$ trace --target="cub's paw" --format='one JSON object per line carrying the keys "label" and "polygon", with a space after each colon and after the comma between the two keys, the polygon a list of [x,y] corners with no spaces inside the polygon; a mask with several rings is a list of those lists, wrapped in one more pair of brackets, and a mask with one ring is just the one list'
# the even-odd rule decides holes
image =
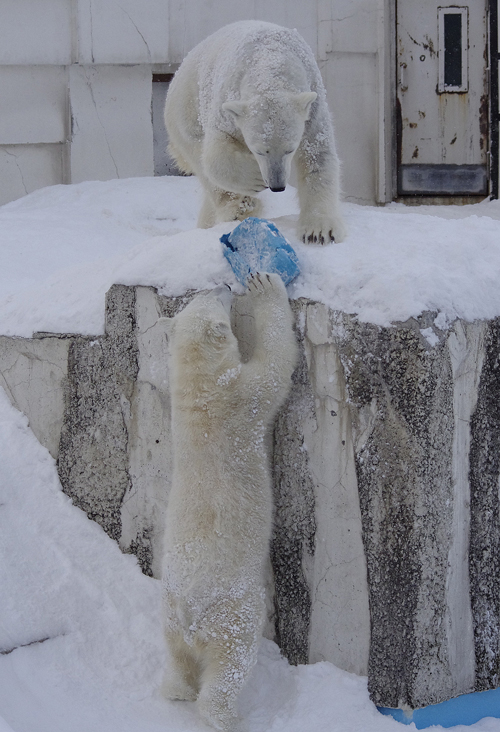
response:
{"label": "cub's paw", "polygon": [[333,242],[339,243],[343,241],[347,232],[344,222],[340,216],[325,216],[312,214],[303,219],[299,220],[299,228],[298,233],[303,242],[307,244],[311,243],[323,245]]}
{"label": "cub's paw", "polygon": [[164,679],[159,691],[163,697],[170,700],[196,701],[197,695],[196,691],[182,679],[173,677],[169,675]]}
{"label": "cub's paw", "polygon": [[220,699],[212,699],[206,696],[202,690],[198,700],[197,707],[201,718],[210,726],[221,732],[239,732],[244,729],[238,716],[232,707],[223,701],[225,694],[219,690],[215,690],[215,694]]}
{"label": "cub's paw", "polygon": [[274,273],[263,273],[257,272],[249,275],[247,282],[248,293],[252,295],[268,295],[276,297],[279,294],[286,293],[286,289],[280,276]]}

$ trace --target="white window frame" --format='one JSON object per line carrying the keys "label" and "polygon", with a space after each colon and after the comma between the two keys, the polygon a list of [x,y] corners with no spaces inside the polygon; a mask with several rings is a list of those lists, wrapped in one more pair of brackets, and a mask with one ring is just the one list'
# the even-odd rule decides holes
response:
{"label": "white window frame", "polygon": [[[468,7],[463,7],[451,6],[449,7],[438,7],[438,48],[439,70],[438,89],[439,93],[468,92]],[[462,15],[462,84],[458,86],[445,85],[444,79],[445,69],[445,53],[444,44],[445,40],[444,27],[444,16],[450,14]]]}

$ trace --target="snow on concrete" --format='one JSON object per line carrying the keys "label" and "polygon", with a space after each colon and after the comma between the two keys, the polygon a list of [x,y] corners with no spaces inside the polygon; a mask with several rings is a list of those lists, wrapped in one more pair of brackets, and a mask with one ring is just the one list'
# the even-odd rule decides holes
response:
{"label": "snow on concrete", "polygon": [[[0,208],[0,240],[3,254],[0,275],[0,334],[30,337],[33,331],[103,333],[104,324],[104,293],[113,283],[155,285],[164,294],[179,295],[189,289],[204,289],[224,282],[238,286],[223,253],[218,237],[234,228],[232,224],[221,224],[210,230],[194,229],[200,201],[200,188],[196,179],[163,177],[92,182],[43,189]],[[307,297],[356,315],[362,320],[384,325],[430,310],[438,312],[440,328],[457,317],[469,320],[500,315],[500,289],[497,285],[500,271],[500,201],[464,206],[409,208],[397,203],[384,208],[343,205],[349,232],[345,243],[323,247],[300,244],[295,234],[298,208],[293,188],[281,194],[263,193],[264,216],[272,219],[298,252],[302,274],[289,289],[290,297]]]}

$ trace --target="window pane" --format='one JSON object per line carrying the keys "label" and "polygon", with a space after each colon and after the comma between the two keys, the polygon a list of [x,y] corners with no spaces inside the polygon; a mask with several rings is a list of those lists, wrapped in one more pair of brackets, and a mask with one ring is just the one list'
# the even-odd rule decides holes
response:
{"label": "window pane", "polygon": [[462,15],[458,13],[449,13],[444,15],[444,82],[445,86],[462,86]]}

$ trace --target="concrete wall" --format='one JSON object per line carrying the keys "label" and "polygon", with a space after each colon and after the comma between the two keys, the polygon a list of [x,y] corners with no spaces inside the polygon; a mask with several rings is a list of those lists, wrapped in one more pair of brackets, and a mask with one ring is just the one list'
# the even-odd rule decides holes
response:
{"label": "concrete wall", "polygon": [[[355,673],[368,675],[371,698],[380,706],[417,708],[474,690],[496,688],[500,682],[499,523],[500,431],[499,322],[455,322],[447,332],[435,327],[435,312],[386,328],[363,323],[309,300],[293,301],[301,353],[290,396],[277,417],[270,445],[274,475],[275,527],[271,549],[270,614],[268,629],[293,664],[326,660]],[[158,317],[174,315],[191,297],[161,298],[153,288],[115,285],[107,295],[105,336],[56,338],[45,333],[31,339],[0,337],[0,380],[14,404],[26,414],[36,435],[57,459],[63,490],[127,551],[136,554],[145,573],[160,576],[161,542],[172,468],[167,343]],[[234,327],[249,345],[248,318],[235,306]]]}
{"label": "concrete wall", "polygon": [[317,0],[307,3],[292,3],[282,0],[220,0],[215,4],[197,0],[123,0],[120,4],[107,0],[4,0],[0,7],[0,204],[12,200],[40,187],[57,183],[153,175],[154,169],[151,111],[152,73],[172,73],[190,49],[210,33],[225,24],[239,19],[258,18],[297,28],[312,47],[323,74],[336,127],[339,153],[344,162],[343,188],[347,199],[367,202],[391,200],[390,167],[391,114],[386,113],[390,102],[391,0]]}

